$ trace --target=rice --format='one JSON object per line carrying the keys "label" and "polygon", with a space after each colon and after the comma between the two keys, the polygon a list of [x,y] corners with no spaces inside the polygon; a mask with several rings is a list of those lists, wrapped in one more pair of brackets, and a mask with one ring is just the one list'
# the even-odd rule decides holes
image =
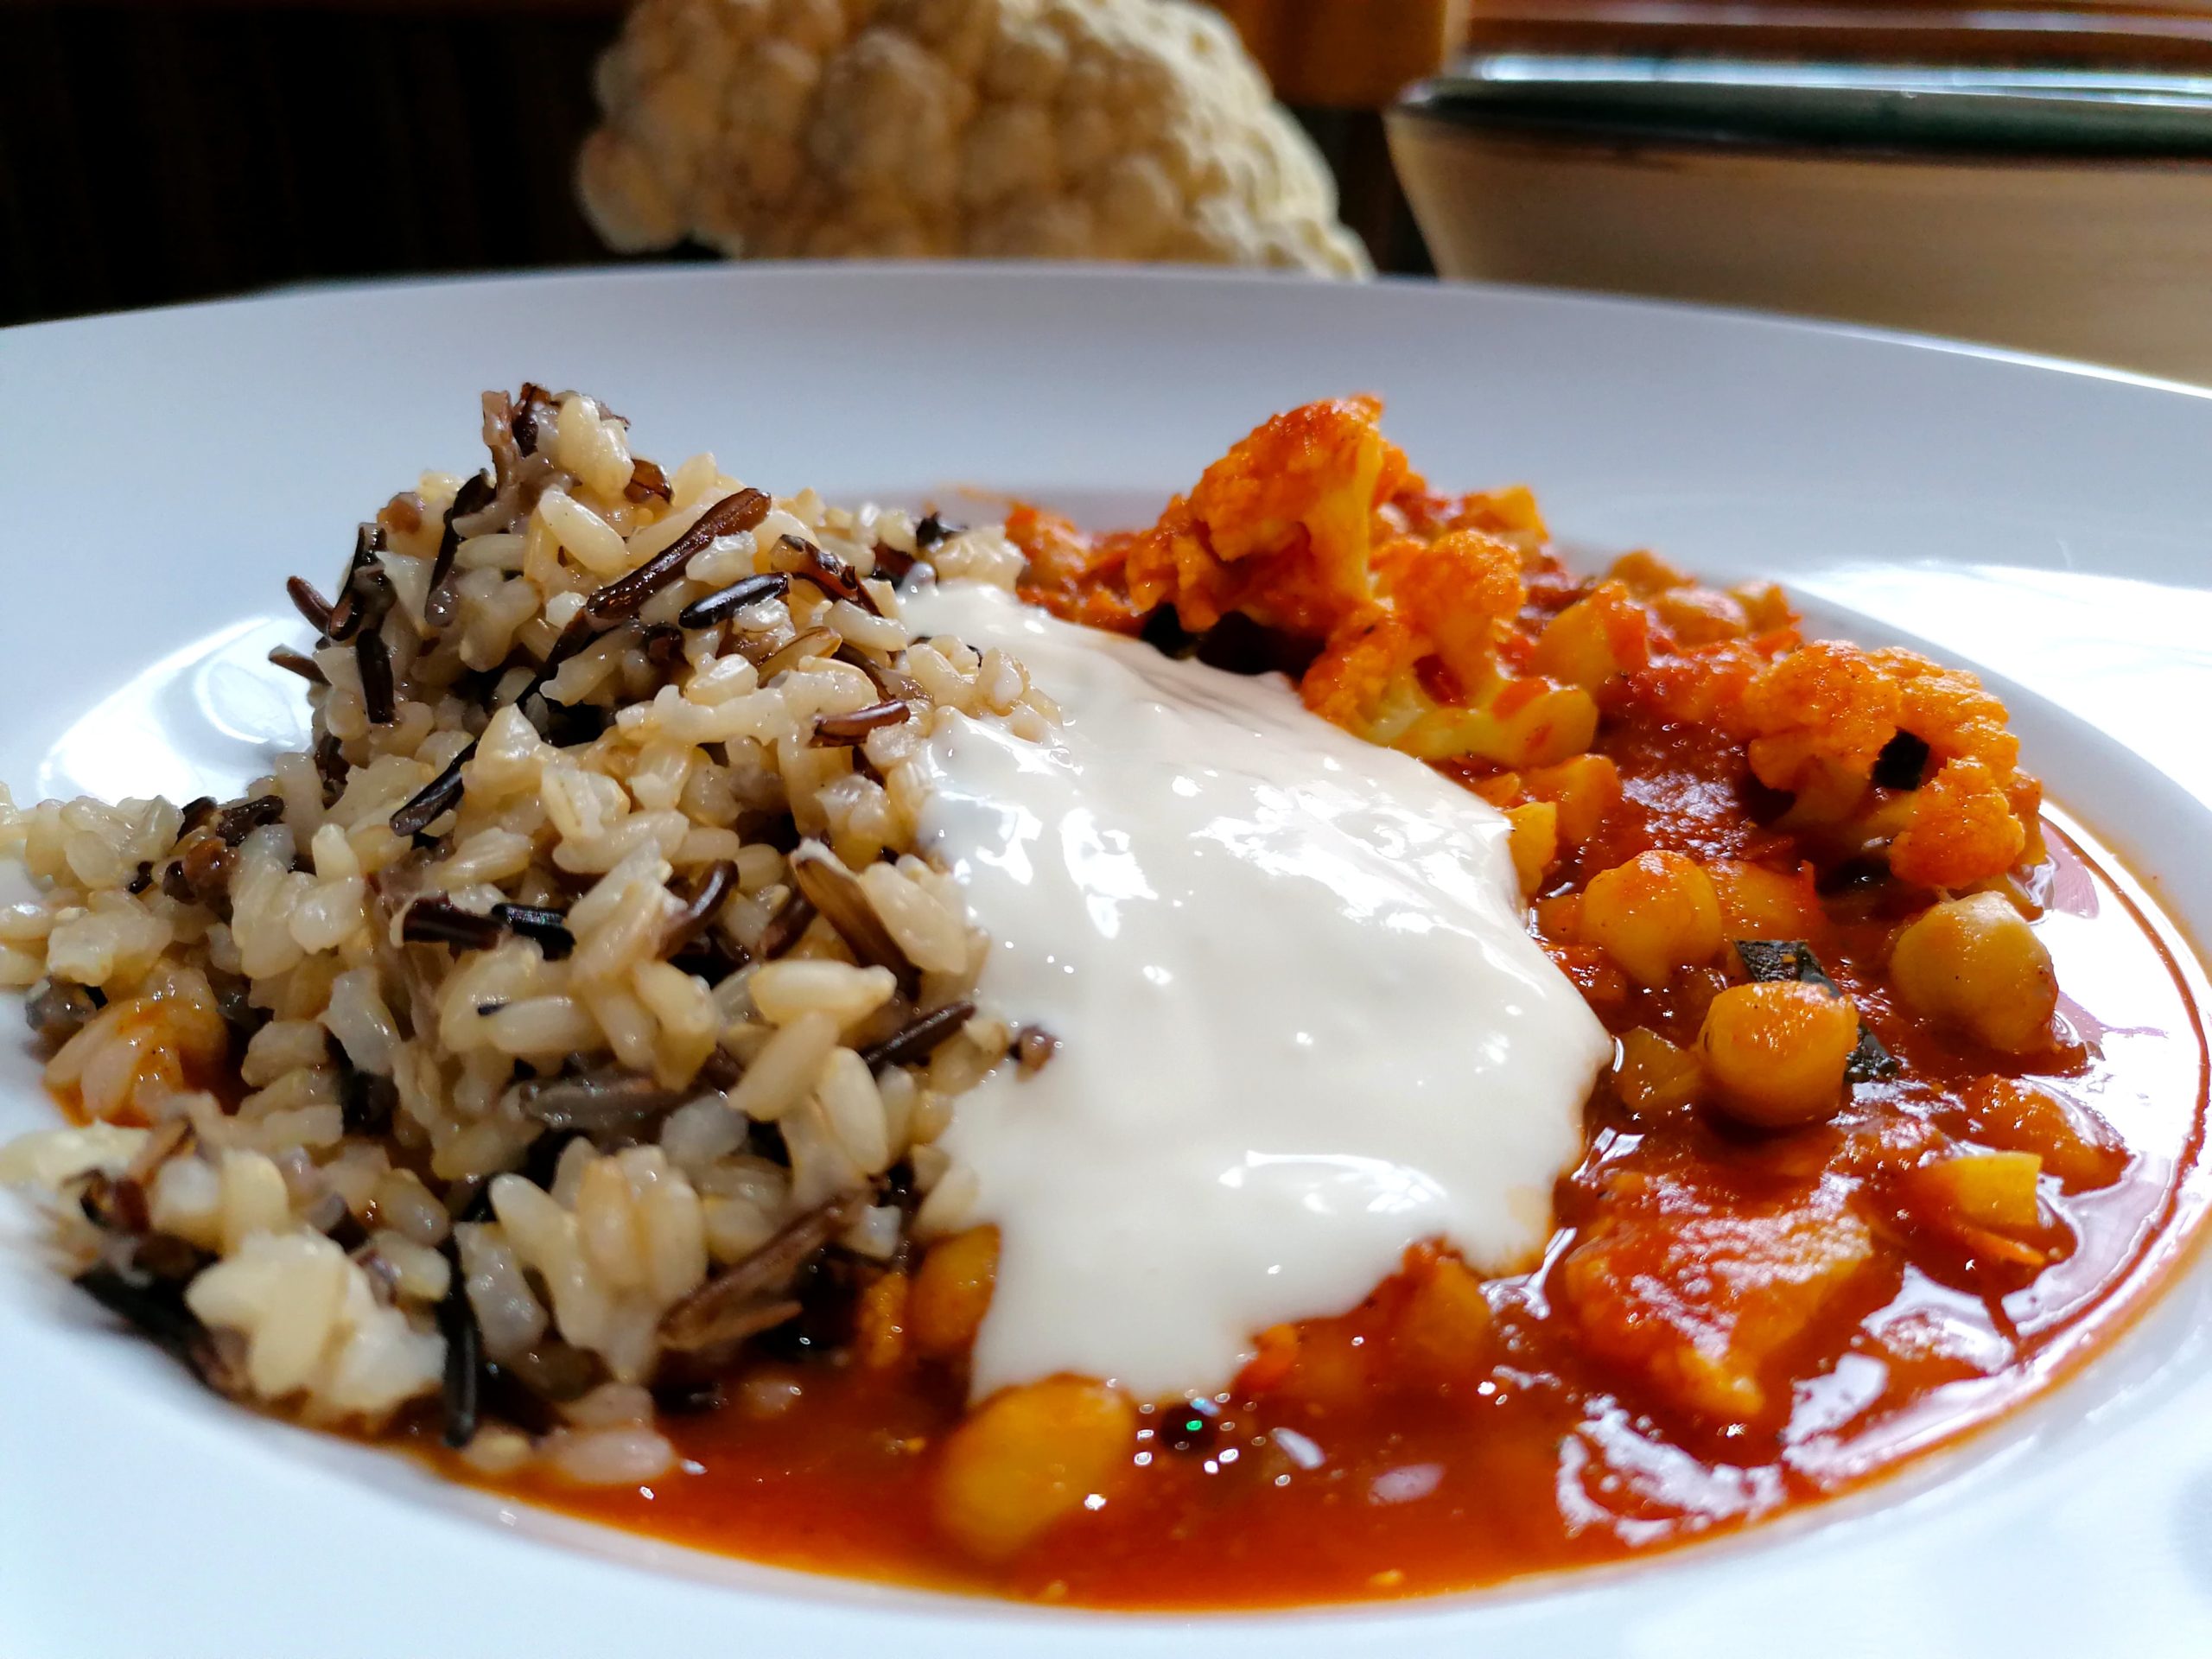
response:
{"label": "rice", "polygon": [[[0,853],[25,867],[41,898],[0,912],[0,983],[33,988],[32,1022],[54,1043],[47,1081],[83,1121],[0,1148],[0,1178],[52,1194],[55,1234],[85,1285],[226,1391],[315,1421],[368,1427],[433,1416],[475,1468],[509,1472],[532,1460],[578,1482],[646,1480],[673,1463],[648,1390],[668,1363],[668,1324],[746,1333],[706,1354],[726,1368],[751,1334],[792,1317],[798,1270],[823,1249],[892,1261],[923,1216],[957,1209],[959,1183],[935,1146],[957,1096],[1006,1056],[1008,1030],[971,1001],[983,948],[950,881],[914,845],[930,784],[918,750],[953,711],[1039,737],[1056,713],[1004,653],[909,638],[891,574],[1014,582],[1020,555],[992,527],[919,539],[906,513],[748,490],[703,454],[668,473],[632,456],[626,423],[588,397],[531,387],[483,400],[492,468],[468,480],[431,473],[367,524],[331,597],[296,579],[289,591],[319,637],[311,657],[284,653],[314,709],[314,741],[234,802],[0,802]],[[478,1412],[473,1369],[481,1359],[548,1402],[539,1421],[507,1423]]]}

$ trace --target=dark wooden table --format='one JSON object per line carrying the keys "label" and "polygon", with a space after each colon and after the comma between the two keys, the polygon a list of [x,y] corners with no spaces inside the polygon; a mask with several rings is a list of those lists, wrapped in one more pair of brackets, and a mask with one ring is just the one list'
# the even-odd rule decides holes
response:
{"label": "dark wooden table", "polygon": [[[594,120],[589,69],[619,24],[621,0],[37,0],[0,3],[0,323],[230,294],[302,280],[551,266],[609,259],[576,207],[571,181],[574,154]],[[1394,181],[1375,110],[1400,82],[1428,68],[1464,27],[1464,0],[1224,0],[1271,67],[1340,177],[1346,217],[1385,269],[1426,270],[1426,255]]]}

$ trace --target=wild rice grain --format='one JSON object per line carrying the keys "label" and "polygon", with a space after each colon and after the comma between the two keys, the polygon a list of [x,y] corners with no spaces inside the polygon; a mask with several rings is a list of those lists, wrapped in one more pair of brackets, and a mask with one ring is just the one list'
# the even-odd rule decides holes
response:
{"label": "wild rice grain", "polygon": [[927,1058],[935,1049],[960,1032],[976,1010],[972,1001],[957,1001],[920,1015],[886,1039],[861,1051],[861,1057],[874,1071],[888,1066],[908,1065]]}
{"label": "wild rice grain", "polygon": [[138,1284],[111,1268],[100,1264],[80,1274],[74,1282],[97,1302],[137,1329],[216,1391],[230,1395],[240,1392],[236,1377],[222,1359],[207,1328],[186,1305],[178,1287],[163,1280]]}
{"label": "wild rice grain", "polygon": [[737,867],[734,860],[721,860],[708,867],[683,909],[670,923],[661,942],[660,955],[664,957],[675,957],[703,932],[719,912],[735,886]]}
{"label": "wild rice grain", "polygon": [[872,598],[867,592],[856,570],[848,563],[811,542],[787,533],[780,537],[774,562],[778,568],[810,581],[828,595],[855,603],[872,614],[880,614]]}
{"label": "wild rice grain", "polygon": [[255,829],[282,822],[284,813],[284,802],[280,796],[270,794],[236,803],[222,810],[213,823],[213,834],[227,847],[237,848]]}
{"label": "wild rice grain", "polygon": [[440,629],[452,623],[458,607],[458,599],[448,582],[461,540],[456,521],[476,514],[490,505],[496,493],[492,479],[480,470],[461,483],[444,515],[439,544],[433,561],[423,608],[425,620]]}
{"label": "wild rice grain", "polygon": [[764,961],[776,960],[794,947],[810,927],[818,912],[802,890],[793,887],[760,935],[754,954]]}
{"label": "wild rice grain", "polygon": [[467,950],[488,950],[498,944],[505,931],[499,921],[489,915],[480,915],[462,910],[442,894],[431,894],[413,900],[401,916],[401,937],[410,943],[443,943]]}
{"label": "wild rice grain", "polygon": [[490,915],[502,926],[517,935],[537,944],[544,958],[549,961],[565,960],[575,950],[575,938],[563,914],[556,910],[502,903],[494,906]]}
{"label": "wild rice grain", "polygon": [[1017,1031],[1013,1046],[1020,1073],[1025,1077],[1036,1075],[1054,1057],[1060,1046],[1059,1039],[1039,1027],[1025,1027]]}
{"label": "wild rice grain", "polygon": [[884,925],[857,880],[833,855],[817,842],[804,842],[791,856],[791,870],[798,887],[862,962],[887,969],[908,989],[918,980],[918,971]]}
{"label": "wild rice grain", "polygon": [[746,577],[686,607],[678,615],[678,624],[684,629],[702,629],[721,623],[747,607],[770,600],[782,598],[790,591],[791,576],[779,571]]}
{"label": "wild rice grain", "polygon": [[633,460],[631,480],[624,490],[625,499],[634,504],[642,504],[651,499],[666,502],[672,499],[672,493],[667,476],[661,467],[651,461],[640,458]]}
{"label": "wild rice grain", "polygon": [[299,677],[313,685],[327,686],[328,682],[321,669],[312,658],[289,647],[277,646],[269,652],[267,659],[274,665]]}
{"label": "wild rice grain", "polygon": [[390,587],[378,560],[386,549],[387,538],[382,526],[365,522],[358,527],[355,547],[329,613],[326,632],[334,643],[347,643],[358,629],[381,620],[383,605],[390,599]]}
{"label": "wild rice grain", "polygon": [[811,658],[828,654],[841,644],[840,636],[826,626],[809,629],[766,655],[757,666],[759,682],[764,686],[785,671],[797,668]]}
{"label": "wild rice grain", "polygon": [[392,814],[389,823],[393,833],[404,836],[416,836],[458,802],[463,792],[462,770],[476,748],[476,740],[472,739],[436,778]]}
{"label": "wild rice grain", "polygon": [[358,669],[362,686],[364,708],[372,726],[391,726],[396,715],[395,686],[389,651],[379,628],[365,628],[356,637],[355,649]]}
{"label": "wild rice grain", "polygon": [[442,1390],[444,1444],[455,1450],[467,1446],[475,1437],[479,1427],[480,1393],[483,1358],[481,1332],[473,1309],[456,1248],[449,1243],[445,1250],[453,1269],[448,1289],[437,1307],[437,1325],[446,1341]]}
{"label": "wild rice grain", "polygon": [[845,714],[817,715],[814,724],[813,743],[817,747],[855,746],[864,741],[869,732],[905,722],[912,710],[904,700],[889,700]]}
{"label": "wild rice grain", "polygon": [[691,559],[717,539],[751,529],[766,516],[772,504],[769,496],[756,489],[742,489],[715,503],[675,543],[634,570],[598,589],[588,599],[585,613],[604,626],[633,615],[651,596],[679,577]]}
{"label": "wild rice grain", "polygon": [[305,578],[295,575],[287,579],[286,590],[295,607],[319,638],[327,636],[333,607]]}

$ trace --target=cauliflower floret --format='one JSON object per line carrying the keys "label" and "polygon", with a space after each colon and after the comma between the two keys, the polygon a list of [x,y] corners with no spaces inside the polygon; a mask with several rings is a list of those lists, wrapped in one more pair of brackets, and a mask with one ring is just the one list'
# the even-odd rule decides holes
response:
{"label": "cauliflower floret", "polygon": [[947,256],[1077,257],[1273,265],[1351,276],[1370,270],[1358,241],[1336,220],[1334,187],[1317,152],[1281,109],[1224,18],[1185,0],[642,0],[600,66],[596,89],[605,118],[580,156],[579,188],[587,213],[609,244],[626,251],[664,248],[691,236],[735,257]]}
{"label": "cauliflower floret", "polygon": [[[1138,615],[1171,604],[1182,627],[1203,633],[1235,612],[1292,641],[1321,647],[1300,686],[1309,709],[1372,741],[1433,760],[1471,756],[1507,766],[1548,765],[1586,750],[1597,727],[1597,705],[1584,689],[1505,674],[1497,651],[1525,598],[1521,550],[1499,537],[1470,526],[1427,536],[1400,533],[1415,521],[1436,522],[1401,453],[1380,435],[1378,399],[1363,397],[1316,402],[1272,418],[1238,442],[1122,554],[1127,594]],[[1076,612],[1083,588],[1065,582],[1039,585],[1057,607]]]}
{"label": "cauliflower floret", "polygon": [[[1754,774],[1770,786],[1796,792],[1801,817],[1827,822],[1851,820],[1867,829],[1899,812],[1904,822],[1888,848],[1891,868],[1899,878],[1931,887],[1953,889],[2001,874],[2026,851],[2040,802],[2040,785],[2016,769],[2019,741],[2009,731],[2005,707],[1968,671],[1945,669],[1901,648],[1867,652],[1846,645],[1815,641],[1780,656],[1751,684],[1740,715],[1752,734],[1747,753]],[[1937,768],[1933,777],[1889,809],[1865,807],[1876,759],[1901,732],[1924,743]]]}
{"label": "cauliflower floret", "polygon": [[1870,658],[1898,688],[1900,701],[1897,725],[1925,741],[1938,761],[1965,758],[1979,760],[2000,778],[2012,774],[2018,760],[2018,738],[2008,730],[2008,715],[2001,701],[1984,689],[1977,677],[1967,671],[1943,667],[1907,650],[1894,648],[1872,652]]}
{"label": "cauliflower floret", "polygon": [[1465,687],[1479,687],[1497,674],[1497,649],[1526,596],[1519,555],[1505,543],[1476,531],[1456,531],[1426,543],[1408,538],[1391,543],[1377,555],[1376,563],[1386,582],[1393,607],[1424,635],[1446,669]]}
{"label": "cauliflower floret", "polygon": [[1797,791],[1816,779],[1823,767],[1862,780],[1895,732],[1901,702],[1896,687],[1865,652],[1849,645],[1816,640],[1780,658],[1751,686],[1743,711],[1754,734],[1747,752],[1752,771],[1760,781],[1777,790]]}
{"label": "cauliflower floret", "polygon": [[[1596,734],[1598,708],[1586,691],[1534,677],[1513,678],[1492,671],[1471,686],[1452,676],[1456,683],[1441,687],[1422,670],[1440,655],[1429,637],[1408,618],[1377,606],[1343,623],[1300,681],[1300,695],[1312,711],[1366,740],[1431,760],[1471,757],[1508,766],[1541,766],[1585,753]],[[1454,694],[1447,702],[1436,693],[1447,690]]]}
{"label": "cauliflower floret", "polygon": [[1910,819],[1888,849],[1891,868],[1899,878],[1932,887],[1954,889],[2001,874],[2019,858],[2026,845],[2026,830],[1988,767],[1977,760],[1953,760],[1915,794]]}
{"label": "cauliflower floret", "polygon": [[1232,610],[1300,636],[1322,639],[1342,620],[1363,611],[1372,597],[1371,537],[1375,509],[1404,475],[1404,458],[1379,432],[1380,401],[1364,397],[1316,402],[1272,417],[1208,467],[1187,498],[1179,498],[1128,551],[1126,566],[1129,596],[1141,610],[1173,603],[1184,628],[1204,632]]}

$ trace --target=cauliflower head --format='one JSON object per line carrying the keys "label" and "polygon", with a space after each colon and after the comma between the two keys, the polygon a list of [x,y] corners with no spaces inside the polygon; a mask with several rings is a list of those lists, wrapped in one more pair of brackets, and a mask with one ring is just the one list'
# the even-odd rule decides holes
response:
{"label": "cauliflower head", "polygon": [[1277,266],[1350,277],[1370,270],[1359,242],[1337,220],[1334,186],[1319,154],[1279,105],[1225,19],[1186,0],[640,0],[598,67],[597,92],[604,118],[581,152],[578,187],[587,214],[609,244],[626,251],[666,248],[690,236],[738,257],[1076,257]]}

